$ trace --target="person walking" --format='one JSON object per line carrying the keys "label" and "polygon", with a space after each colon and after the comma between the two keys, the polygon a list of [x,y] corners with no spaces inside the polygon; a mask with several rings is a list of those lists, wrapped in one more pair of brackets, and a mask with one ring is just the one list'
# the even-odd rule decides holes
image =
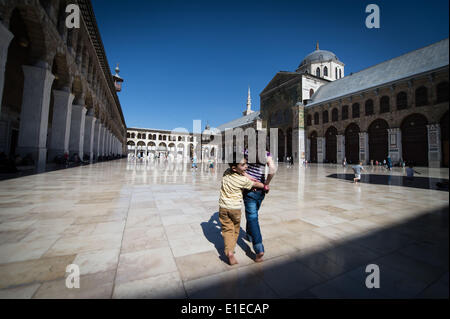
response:
{"label": "person walking", "polygon": [[389,155],[388,154],[387,161],[387,167],[389,171],[391,171],[392,165],[392,161]]}
{"label": "person walking", "polygon": [[[256,255],[255,262],[259,262],[263,261],[264,251],[262,236],[259,223],[259,210],[267,192],[269,191],[269,185],[275,174],[276,170],[275,164],[269,151],[261,152],[265,155],[260,155],[256,149],[257,154],[254,162],[249,161],[247,170],[245,175],[254,181],[262,182],[266,186],[264,190],[254,188],[248,191],[244,191],[244,202],[246,218],[247,222],[246,227],[247,238],[252,244]],[[269,169],[267,180],[265,176],[265,171],[267,165]],[[245,155],[247,159],[249,158],[248,150],[246,150]]]}

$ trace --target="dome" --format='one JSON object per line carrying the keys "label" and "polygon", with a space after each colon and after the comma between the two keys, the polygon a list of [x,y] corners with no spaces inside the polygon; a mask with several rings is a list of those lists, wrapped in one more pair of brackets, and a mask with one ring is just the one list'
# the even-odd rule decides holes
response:
{"label": "dome", "polygon": [[298,67],[315,62],[323,62],[332,60],[337,61],[339,61],[337,57],[333,52],[325,50],[315,50],[315,51],[307,55]]}

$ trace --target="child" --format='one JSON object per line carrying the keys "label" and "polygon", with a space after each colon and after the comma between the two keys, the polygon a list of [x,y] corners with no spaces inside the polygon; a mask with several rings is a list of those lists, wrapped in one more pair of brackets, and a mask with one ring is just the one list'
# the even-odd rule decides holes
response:
{"label": "child", "polygon": [[413,169],[413,164],[409,164],[408,168],[406,168],[407,180],[413,180],[414,178],[414,173],[421,174]]}
{"label": "child", "polygon": [[360,160],[359,164],[352,167],[353,170],[355,175],[355,178],[353,179],[354,183],[357,183],[361,178],[361,171],[365,171],[365,170],[362,165],[362,163]]}
{"label": "child", "polygon": [[265,188],[264,184],[258,182],[254,182],[245,177],[244,174],[247,169],[247,164],[245,159],[243,159],[238,163],[230,163],[230,168],[225,171],[223,178],[220,192],[219,207],[219,217],[222,227],[222,234],[225,246],[225,254],[229,260],[229,264],[233,265],[238,263],[234,256],[234,250],[239,236],[240,230],[241,209],[243,200],[242,190],[245,189],[249,190],[255,187],[258,188]]}

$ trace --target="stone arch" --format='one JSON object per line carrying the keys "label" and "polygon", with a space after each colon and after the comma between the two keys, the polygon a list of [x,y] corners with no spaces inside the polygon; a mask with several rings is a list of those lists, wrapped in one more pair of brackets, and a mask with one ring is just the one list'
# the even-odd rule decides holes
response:
{"label": "stone arch", "polygon": [[330,163],[336,163],[337,161],[337,137],[338,133],[337,129],[333,126],[330,126],[327,130],[325,134],[326,143],[326,157],[325,155],[326,160]]}
{"label": "stone arch", "polygon": [[403,160],[407,162],[411,162],[415,165],[420,166],[428,166],[428,132],[427,128],[428,120],[423,114],[414,113],[404,118],[401,124],[402,142],[402,152]]}
{"label": "stone arch", "polygon": [[76,75],[72,84],[72,93],[75,97],[74,99],[74,103],[76,103],[80,100],[84,98],[84,89],[83,84],[80,77]]}
{"label": "stone arch", "polygon": [[30,1],[22,0],[15,1],[16,6],[10,8],[8,19],[10,23],[9,26],[11,31],[11,24],[15,17],[13,16],[18,13],[24,22],[27,32],[28,37],[22,39],[18,39],[22,44],[26,44],[30,48],[29,57],[27,64],[34,65],[39,61],[50,63],[51,59],[48,58],[49,46],[48,39],[45,35],[44,27],[41,21],[45,21],[43,16],[46,12],[39,7],[28,3]]}
{"label": "stone arch", "polygon": [[368,128],[369,148],[369,154],[370,160],[381,162],[388,157],[388,134],[389,124],[383,119],[376,119],[370,124]]}
{"label": "stone arch", "polygon": [[359,134],[360,130],[359,126],[355,123],[350,123],[345,130],[345,152],[346,158],[348,163],[354,164],[358,162],[359,160]]}

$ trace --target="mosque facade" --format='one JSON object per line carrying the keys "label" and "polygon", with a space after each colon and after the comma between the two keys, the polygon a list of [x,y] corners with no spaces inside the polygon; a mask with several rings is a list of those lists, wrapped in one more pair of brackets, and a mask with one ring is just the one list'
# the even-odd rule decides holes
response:
{"label": "mosque facade", "polygon": [[339,163],[345,158],[349,163],[382,161],[390,156],[394,164],[404,161],[420,166],[439,167],[443,166],[448,167],[448,124],[449,94],[448,79],[449,51],[448,38],[438,42],[349,75],[344,74],[344,64],[330,51],[322,50],[318,47],[302,61],[295,72],[279,71],[260,94],[262,126],[269,132],[271,128],[278,128],[278,161],[285,161],[287,157],[293,157],[296,162]]}

